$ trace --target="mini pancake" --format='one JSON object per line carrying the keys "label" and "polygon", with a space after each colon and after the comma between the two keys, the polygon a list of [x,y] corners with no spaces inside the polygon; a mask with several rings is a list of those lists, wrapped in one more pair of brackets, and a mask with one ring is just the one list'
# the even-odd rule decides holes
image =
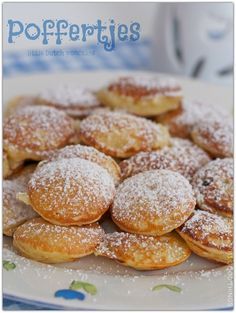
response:
{"label": "mini pancake", "polygon": [[70,116],[79,118],[84,117],[90,114],[93,110],[101,107],[101,105],[94,93],[94,92],[88,89],[76,86],[67,85],[63,85],[53,89],[48,89],[43,91],[38,95],[37,100],[40,104],[45,104],[45,105],[54,107],[65,112]]}
{"label": "mini pancake", "polygon": [[70,159],[61,159],[50,162],[38,167],[30,179],[28,186],[28,195],[20,195],[17,197],[26,202],[29,201],[35,211],[45,219],[54,224],[63,225],[83,225],[92,223],[100,219],[103,214],[108,210],[113,200],[115,192],[115,188],[113,179],[106,169],[90,161],[78,158],[72,158]]}
{"label": "mini pancake", "polygon": [[133,176],[127,179],[118,186],[116,195],[113,204],[111,212],[113,220],[122,230],[133,233],[149,235],[161,235],[170,232],[185,222],[193,211],[195,207],[196,202],[194,197],[192,188],[188,181],[179,173],[167,170],[154,170],[144,172]]}
{"label": "mini pancake", "polygon": [[233,122],[229,119],[225,119],[219,118],[215,119],[211,118],[209,119],[204,119],[194,126],[191,135],[194,142],[199,146],[206,151],[213,157],[225,158],[226,157],[233,157]]}
{"label": "mini pancake", "polygon": [[129,114],[114,112],[108,113],[101,113],[97,115],[91,115],[82,121],[80,125],[80,139],[87,145],[93,146],[102,152],[108,155],[119,158],[125,158],[131,156],[140,151],[149,151],[160,148],[169,144],[169,135],[167,130],[164,126],[156,124],[146,119],[133,116]]}
{"label": "mini pancake", "polygon": [[5,120],[3,128],[3,139],[4,149],[12,162],[19,162],[27,159],[36,160],[41,160],[51,151],[62,147],[66,145],[74,135],[73,121],[64,113],[56,109],[43,106],[27,106],[11,115]]}
{"label": "mini pancake", "polygon": [[91,161],[92,162],[96,163],[106,169],[113,178],[116,185],[119,183],[120,179],[120,169],[118,165],[111,157],[107,156],[103,153],[92,147],[85,146],[79,145],[70,145],[72,146],[67,146],[63,148],[52,152],[49,156],[47,160],[40,163],[40,166],[45,163],[54,160],[65,158],[76,158],[76,157]]}
{"label": "mini pancake", "polygon": [[233,204],[234,190],[233,167],[233,158],[226,158],[224,159],[219,159],[212,161],[198,171],[193,178],[192,184],[195,192],[196,196],[197,203],[200,208],[207,211],[230,217],[233,215]]}
{"label": "mini pancake", "polygon": [[16,196],[18,192],[27,192],[27,185],[30,178],[32,174],[35,169],[35,165],[29,165],[24,168],[16,175],[11,179],[3,180],[3,233],[8,236],[12,236],[16,228],[23,223],[28,220],[38,215],[35,211],[33,211],[31,207],[18,200],[17,200]]}
{"label": "mini pancake", "polygon": [[17,96],[12,99],[6,104],[6,108],[4,110],[4,116],[5,118],[12,114],[13,113],[17,110],[18,110],[26,106],[35,105],[36,103],[36,98],[32,96],[23,95],[21,96]]}
{"label": "mini pancake", "polygon": [[216,215],[205,211],[197,210],[193,214],[177,231],[180,235],[186,242],[191,250],[200,256],[212,260],[228,264],[232,263],[233,259],[233,220],[225,217]]}
{"label": "mini pancake", "polygon": [[98,91],[97,96],[103,105],[113,108],[123,109],[131,113],[141,116],[152,116],[178,108],[180,105],[180,101],[182,98],[182,88],[177,82],[172,79],[168,79],[159,77],[122,77]]}
{"label": "mini pancake", "polygon": [[79,227],[75,226],[68,227],[55,225],[49,223],[41,218],[35,218],[18,227],[14,235],[13,245],[23,255],[31,259],[46,263],[57,263],[73,261],[84,256],[92,254],[102,238],[104,234],[104,232],[98,223],[88,225]]}
{"label": "mini pancake", "polygon": [[128,177],[132,176],[144,171],[162,169],[166,169],[178,172],[190,181],[196,171],[210,161],[210,159],[207,153],[197,146],[191,143],[190,141],[182,139],[172,139],[171,141],[172,147],[165,147],[158,151],[145,152],[141,152],[121,162],[119,165],[121,169],[122,177],[124,180]]}
{"label": "mini pancake", "polygon": [[173,136],[190,139],[192,130],[194,125],[204,118],[208,119],[210,115],[211,116],[227,116],[225,112],[221,112],[221,110],[216,109],[214,106],[200,102],[195,100],[183,99],[179,108],[157,116],[156,121],[163,124],[167,126],[171,135]]}
{"label": "mini pancake", "polygon": [[118,232],[107,234],[105,236],[96,250],[95,255],[104,256],[116,260],[123,265],[132,267],[138,270],[149,270],[162,269],[182,263],[191,255],[191,251],[182,239],[176,234],[172,233],[157,237]]}

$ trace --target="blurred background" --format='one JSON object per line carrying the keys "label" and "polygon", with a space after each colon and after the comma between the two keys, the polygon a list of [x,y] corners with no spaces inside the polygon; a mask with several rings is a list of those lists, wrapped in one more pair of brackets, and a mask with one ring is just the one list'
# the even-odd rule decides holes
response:
{"label": "blurred background", "polygon": [[[31,74],[70,71],[113,70],[143,70],[156,71],[195,78],[219,84],[231,85],[233,81],[233,3],[227,3],[119,3],[29,3],[3,3],[3,74],[5,78]],[[40,40],[26,40],[22,37],[18,37],[14,45],[7,42],[8,30],[7,25],[8,19],[19,20],[25,23],[33,22],[41,24],[43,19],[65,19],[77,24],[88,23],[94,24],[99,18],[103,21],[108,21],[112,18],[118,23],[130,24],[135,21],[141,24],[141,39],[135,42],[119,42],[113,52],[107,52],[92,39],[85,45],[76,42],[64,41],[62,46],[57,47],[52,43],[45,47]],[[56,49],[80,49],[80,55],[60,56],[48,56],[44,55],[34,56],[29,55],[29,51],[37,49]]]}

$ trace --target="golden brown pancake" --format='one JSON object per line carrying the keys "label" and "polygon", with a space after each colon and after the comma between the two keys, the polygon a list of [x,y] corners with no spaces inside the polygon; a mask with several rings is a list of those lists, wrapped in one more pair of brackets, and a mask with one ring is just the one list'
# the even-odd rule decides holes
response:
{"label": "golden brown pancake", "polygon": [[122,230],[133,233],[151,235],[162,235],[170,232],[185,222],[190,215],[194,211],[196,201],[194,197],[192,188],[188,181],[179,173],[167,170],[151,170],[135,175],[127,179],[118,186],[116,195],[111,209],[112,219]]}
{"label": "golden brown pancake", "polygon": [[88,225],[79,227],[75,226],[68,227],[55,225],[49,223],[41,218],[35,218],[18,227],[14,235],[13,245],[23,255],[31,259],[46,263],[59,263],[73,261],[84,256],[91,254],[95,251],[96,246],[98,245],[104,234],[104,232],[98,223]]}
{"label": "golden brown pancake", "polygon": [[4,122],[3,131],[3,138],[4,150],[7,154],[8,159],[12,162],[16,162],[17,163],[28,159],[33,160],[41,160],[51,151],[63,147],[69,143],[75,132],[73,124],[73,120],[64,113],[58,110],[44,106],[27,106],[10,115]]}
{"label": "golden brown pancake", "polygon": [[199,146],[206,151],[213,157],[218,158],[233,157],[233,124],[230,119],[226,119],[219,117],[221,118],[212,118],[203,120],[198,122],[193,128],[191,135],[194,142]]}
{"label": "golden brown pancake", "polygon": [[120,169],[117,163],[110,157],[92,147],[85,146],[79,145],[70,145],[58,150],[54,151],[49,155],[47,160],[40,163],[40,166],[45,163],[54,160],[62,159],[63,158],[67,159],[68,158],[76,158],[76,157],[80,158],[96,163],[106,169],[113,178],[115,182],[115,184],[119,184],[121,174],[120,173]]}
{"label": "golden brown pancake", "polygon": [[233,259],[233,220],[226,217],[216,215],[206,211],[196,210],[192,215],[177,231],[186,242],[191,250],[200,256],[216,261],[228,264],[232,263]]}
{"label": "golden brown pancake", "polygon": [[166,169],[178,172],[190,181],[191,181],[194,173],[200,168],[210,161],[210,159],[206,152],[197,146],[192,143],[188,140],[175,138],[177,139],[171,139],[172,147],[165,147],[161,150],[148,152],[141,152],[135,155],[130,158],[123,161],[119,164],[120,168],[121,168],[122,178],[125,179],[129,177],[148,170]]}
{"label": "golden brown pancake", "polygon": [[97,94],[98,98],[103,105],[113,108],[126,110],[128,112],[141,116],[155,116],[161,113],[169,111],[178,108],[180,105],[180,101],[182,98],[182,88],[177,82],[172,79],[168,79],[159,77],[121,77],[100,90]]}
{"label": "golden brown pancake", "polygon": [[140,151],[151,151],[160,148],[169,144],[169,136],[168,132],[164,126],[156,124],[148,120],[125,113],[111,112],[106,113],[101,113],[97,115],[91,115],[82,121],[80,125],[80,139],[87,145],[93,146],[102,152],[113,157],[124,158],[131,156]]}
{"label": "golden brown pancake", "polygon": [[203,210],[222,215],[229,217],[233,216],[233,204],[234,190],[233,167],[233,158],[226,158],[224,159],[218,159],[210,162],[205,166],[198,171],[193,178],[192,184],[195,192],[198,206]]}
{"label": "golden brown pancake", "polygon": [[68,85],[62,85],[53,89],[47,89],[41,92],[37,97],[37,102],[49,106],[54,107],[65,112],[70,116],[75,118],[81,118],[86,116],[90,114],[94,110],[101,107],[100,103],[96,97],[93,91],[89,90],[89,89],[76,86]]}
{"label": "golden brown pancake", "polygon": [[[83,225],[92,223],[100,219],[103,214],[108,210],[113,200],[115,192],[115,187],[113,179],[106,169],[90,161],[78,158],[72,158],[70,159],[61,159],[49,162],[37,168],[30,180],[28,186],[28,200],[36,212],[46,220],[54,224],[63,225]],[[17,197],[24,201],[26,195],[21,195]]]}
{"label": "golden brown pancake", "polygon": [[157,116],[156,121],[163,124],[167,126],[171,135],[178,137],[191,139],[191,133],[193,128],[198,122],[204,118],[208,119],[210,115],[212,118],[213,116],[220,117],[227,115],[219,110],[217,110],[214,106],[194,100],[183,99],[180,107],[175,110],[170,111]]}
{"label": "golden brown pancake", "polygon": [[158,237],[133,234],[118,232],[106,234],[105,236],[96,250],[95,255],[104,256],[115,260],[123,265],[132,267],[138,270],[150,270],[161,269],[179,264],[185,261],[190,256],[191,252],[183,240],[175,233],[171,233]]}

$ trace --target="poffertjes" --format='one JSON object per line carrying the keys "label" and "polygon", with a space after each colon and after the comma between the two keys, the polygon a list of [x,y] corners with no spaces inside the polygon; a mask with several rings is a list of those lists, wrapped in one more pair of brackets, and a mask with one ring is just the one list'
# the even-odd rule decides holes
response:
{"label": "poffertjes", "polygon": [[156,124],[149,120],[124,113],[116,112],[106,112],[95,115],[90,115],[81,122],[79,135],[83,143],[94,147],[104,153],[113,157],[124,158],[131,156],[140,151],[149,151],[161,148],[165,146],[169,145],[170,139],[168,131],[164,126]]}
{"label": "poffertjes", "polygon": [[122,182],[118,187],[111,210],[111,215],[115,224],[124,231],[140,234],[151,235],[162,235],[170,232],[185,222],[194,210],[196,202],[191,185],[183,176],[176,172],[165,170],[151,170],[135,175]]}
{"label": "poffertjes", "polygon": [[92,223],[100,219],[103,214],[108,210],[113,200],[115,193],[115,187],[113,178],[106,169],[90,161],[78,158],[73,158],[69,159],[61,159],[45,163],[44,165],[38,167],[32,176],[28,184],[28,190],[27,194],[18,194],[19,199],[31,205],[36,212],[42,217],[53,224],[63,225],[67,226],[72,225],[83,225]]}
{"label": "poffertjes", "polygon": [[149,236],[119,232],[106,234],[96,249],[95,255],[108,257],[117,261],[123,265],[132,267],[138,270],[149,270],[162,269],[182,263],[190,256],[191,252],[190,250],[183,240],[175,233],[171,233],[161,236]]}
{"label": "poffertjes", "polygon": [[51,224],[41,218],[35,218],[18,227],[14,234],[13,241],[14,247],[18,249],[22,255],[35,260],[46,263],[59,263],[73,261],[84,256],[92,254],[102,238],[104,234],[104,232],[97,222],[96,223],[84,226],[73,226],[69,227],[56,225]]}
{"label": "poffertjes", "polygon": [[192,215],[186,222],[177,229],[177,231],[180,235],[186,242],[191,250],[195,253],[202,257],[208,258],[208,259],[228,264],[232,263],[233,259],[233,220],[226,217],[216,215],[205,211],[197,210]]}
{"label": "poffertjes", "polygon": [[178,108],[180,105],[180,101],[182,98],[182,87],[173,79],[168,79],[161,77],[137,77],[122,77],[103,88],[97,92],[97,96],[103,105],[117,109],[122,109],[128,112],[141,116],[155,116],[161,113],[169,111]]}

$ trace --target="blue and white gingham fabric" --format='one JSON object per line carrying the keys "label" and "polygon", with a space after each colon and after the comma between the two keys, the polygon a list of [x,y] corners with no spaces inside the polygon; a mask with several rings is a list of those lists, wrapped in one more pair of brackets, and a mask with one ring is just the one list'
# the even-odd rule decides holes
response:
{"label": "blue and white gingham fabric", "polygon": [[[36,73],[51,73],[61,71],[76,71],[109,70],[118,70],[122,69],[131,70],[146,70],[150,69],[150,47],[151,45],[149,40],[141,40],[143,41],[133,42],[121,43],[111,52],[105,51],[102,46],[94,45],[93,44],[81,47],[77,47],[75,46],[62,49],[60,47],[56,47],[53,49],[41,49],[43,55],[32,56],[28,54],[29,50],[19,51],[9,51],[3,53],[3,74],[4,78],[12,77]],[[46,55],[46,50],[51,53],[54,51],[62,51],[64,55],[58,54],[60,55],[52,56]]]}
{"label": "blue and white gingham fabric", "polygon": [[[29,56],[26,50],[23,51],[3,52],[3,77],[8,78],[20,76],[24,75],[61,72],[66,71],[81,71],[104,70],[123,70],[146,70],[150,69],[151,49],[150,50],[151,45],[149,39],[137,42],[119,44],[112,53],[104,51],[103,47],[95,45],[90,45],[83,48],[74,46],[63,49],[64,52],[69,51],[69,55],[47,56],[44,49],[43,55]],[[22,302],[18,300],[4,298],[3,301],[3,306],[4,310],[34,310],[51,309],[44,306],[30,304]],[[51,52],[54,50],[63,50],[57,47],[56,47],[53,49],[46,49]],[[72,51],[76,51],[76,55],[72,55]]]}

